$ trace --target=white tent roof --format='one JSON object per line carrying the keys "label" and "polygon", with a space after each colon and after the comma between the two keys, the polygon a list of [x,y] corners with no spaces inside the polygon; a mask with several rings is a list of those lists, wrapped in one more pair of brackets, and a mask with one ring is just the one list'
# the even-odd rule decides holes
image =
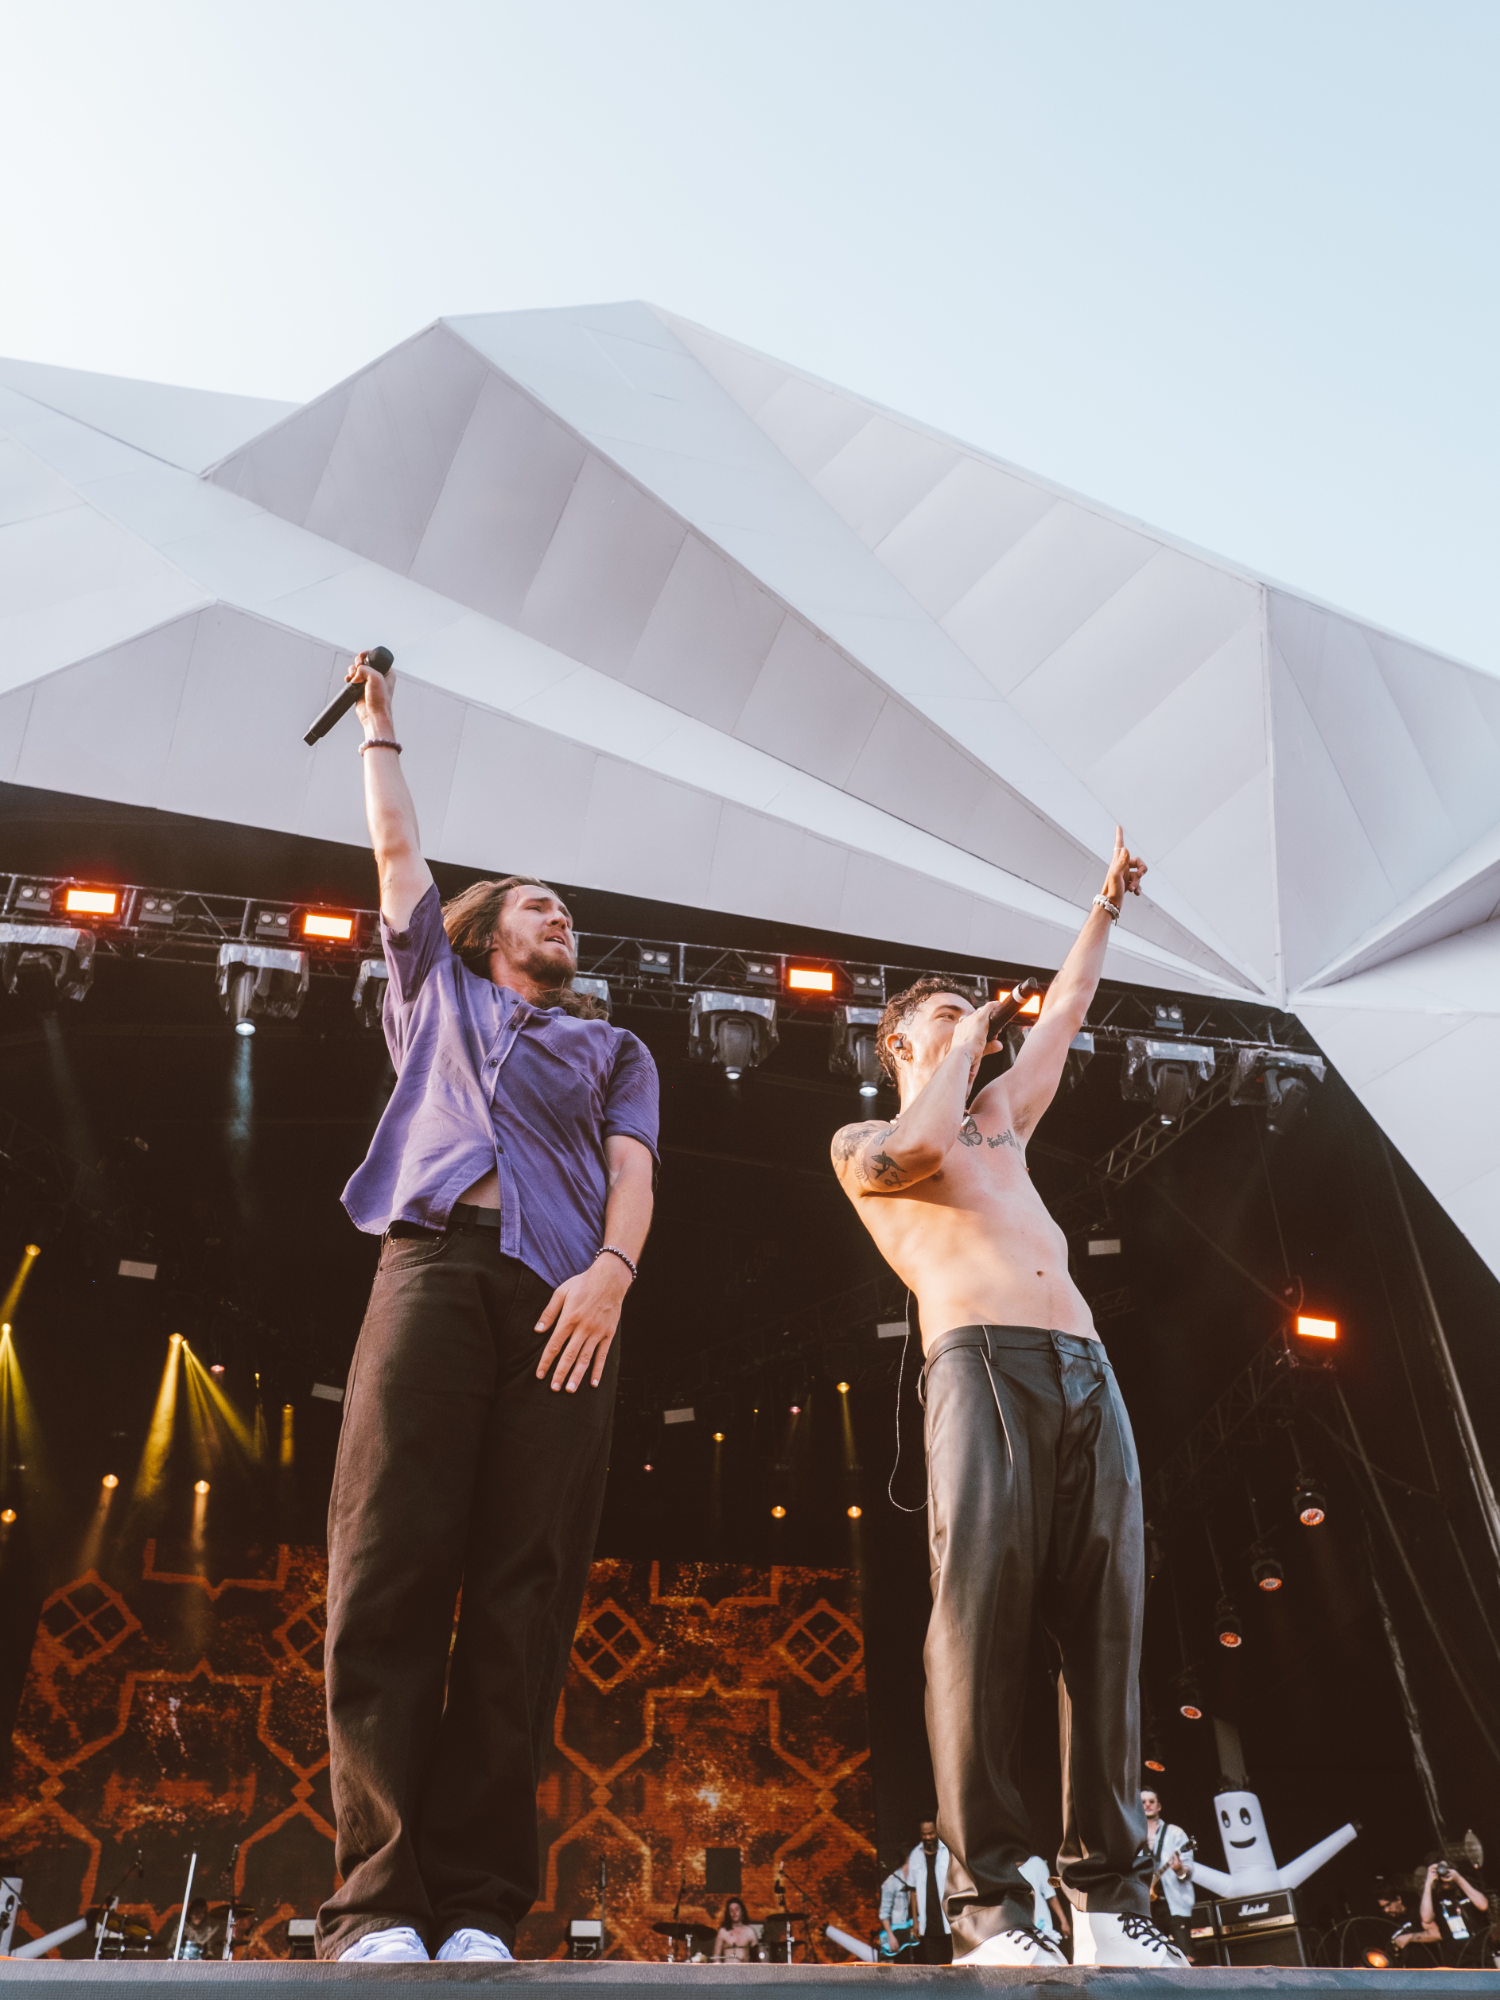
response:
{"label": "white tent roof", "polygon": [[1488,1260],[1500,1270],[1500,985],[1491,972],[1500,892],[1500,682],[1259,580],[909,420],[645,304],[442,320],[302,409],[0,361],[0,778],[335,839],[364,840],[357,765],[342,731],[312,752],[299,738],[355,647],[384,641],[398,653],[406,760],[433,857],[764,918],[1044,966],[1058,963],[1096,887],[1116,819],[1151,860],[1150,892],[1114,940],[1112,977],[1292,1007]]}

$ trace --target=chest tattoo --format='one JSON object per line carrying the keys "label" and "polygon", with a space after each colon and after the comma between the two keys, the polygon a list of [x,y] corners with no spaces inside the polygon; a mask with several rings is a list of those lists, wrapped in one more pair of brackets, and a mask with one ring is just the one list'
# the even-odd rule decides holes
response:
{"label": "chest tattoo", "polygon": [[983,1144],[983,1138],[971,1113],[965,1117],[959,1133],[960,1142],[969,1147],[975,1147]]}
{"label": "chest tattoo", "polygon": [[1001,1146],[1009,1146],[1019,1155],[1023,1155],[1024,1149],[1012,1129],[1006,1128],[1003,1132],[987,1139],[986,1143],[992,1149]]}

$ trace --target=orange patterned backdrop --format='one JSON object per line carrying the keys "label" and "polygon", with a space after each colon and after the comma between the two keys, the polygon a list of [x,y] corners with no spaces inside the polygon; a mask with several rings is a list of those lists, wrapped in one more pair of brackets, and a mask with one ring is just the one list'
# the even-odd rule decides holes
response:
{"label": "orange patterned backdrop", "polygon": [[[825,1922],[863,1933],[873,1920],[876,1886],[862,1639],[852,1573],[835,1570],[607,1561],[595,1563],[540,1793],[544,1891],[519,1940],[522,1956],[559,1955],[568,1918],[598,1915],[601,1862],[607,1867],[606,1916],[614,1955],[662,1956],[651,1923],[671,1916],[685,1871],[682,1918],[701,1922],[723,1899],[705,1894],[705,1848],[740,1849],[745,1900],[756,1918],[768,1911],[777,1864],[786,1869],[789,1902]],[[189,1851],[198,1850],[199,1887],[213,1902],[228,1897],[235,1843],[234,1891],[257,1910],[245,1956],[285,1956],[287,1917],[312,1915],[333,1881],[332,1829],[323,1712],[322,1640],[327,1559],[316,1549],[280,1547],[216,1579],[149,1541],[128,1581],[91,1573],[57,1590],[44,1606],[15,1734],[11,1785],[0,1803],[0,1874],[22,1876],[33,1922],[18,1925],[17,1940],[64,1923],[109,1891],[140,1850],[143,1872],[122,1890],[121,1907],[161,1930],[180,1905]]]}

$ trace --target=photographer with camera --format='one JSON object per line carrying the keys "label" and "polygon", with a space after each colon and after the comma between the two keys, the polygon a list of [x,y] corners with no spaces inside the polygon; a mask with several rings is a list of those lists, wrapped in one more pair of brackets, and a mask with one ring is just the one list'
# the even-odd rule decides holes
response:
{"label": "photographer with camera", "polygon": [[1457,1967],[1473,1954],[1474,1942],[1480,1932],[1488,1927],[1489,1900],[1485,1892],[1471,1884],[1445,1859],[1439,1856],[1427,1866],[1420,1907],[1422,1935],[1438,1947],[1441,1964]]}

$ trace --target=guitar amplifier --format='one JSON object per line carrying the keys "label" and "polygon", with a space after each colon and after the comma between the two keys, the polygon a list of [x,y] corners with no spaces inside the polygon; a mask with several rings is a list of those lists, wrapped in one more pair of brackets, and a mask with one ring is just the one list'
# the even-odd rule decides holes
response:
{"label": "guitar amplifier", "polygon": [[1212,1909],[1225,1963],[1231,1966],[1294,1966],[1309,1963],[1291,1892],[1275,1892],[1263,1895],[1217,1901]]}

